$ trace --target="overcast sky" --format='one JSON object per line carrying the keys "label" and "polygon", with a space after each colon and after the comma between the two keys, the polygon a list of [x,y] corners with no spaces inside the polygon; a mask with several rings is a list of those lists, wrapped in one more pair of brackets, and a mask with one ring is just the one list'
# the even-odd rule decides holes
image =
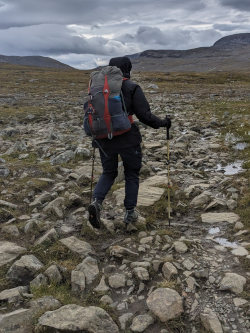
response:
{"label": "overcast sky", "polygon": [[98,0],[0,0],[0,54],[9,55],[40,55],[52,57],[75,67],[85,69],[105,64],[110,57],[136,53],[149,49],[186,49],[204,46],[210,46],[217,40],[224,36],[237,33],[250,32],[250,0]]}

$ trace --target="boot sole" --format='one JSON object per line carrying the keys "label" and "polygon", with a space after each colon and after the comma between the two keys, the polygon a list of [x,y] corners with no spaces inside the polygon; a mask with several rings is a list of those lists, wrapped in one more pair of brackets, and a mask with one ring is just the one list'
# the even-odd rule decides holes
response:
{"label": "boot sole", "polygon": [[92,226],[97,229],[100,229],[100,218],[98,217],[98,213],[96,207],[94,205],[90,205],[88,208],[89,216],[89,221]]}

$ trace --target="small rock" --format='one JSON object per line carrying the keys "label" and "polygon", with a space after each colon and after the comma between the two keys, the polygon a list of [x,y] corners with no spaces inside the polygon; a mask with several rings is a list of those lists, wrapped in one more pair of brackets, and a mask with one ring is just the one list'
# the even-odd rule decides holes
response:
{"label": "small rock", "polygon": [[146,314],[144,315],[139,315],[134,318],[132,322],[132,324],[130,328],[133,332],[144,332],[148,327],[154,323],[154,318],[151,316]]}
{"label": "small rock", "polygon": [[247,249],[241,246],[238,246],[238,247],[234,249],[231,251],[233,255],[234,254],[236,256],[246,256],[250,253],[246,250]]}
{"label": "small rock", "polygon": [[83,272],[79,271],[77,271],[73,270],[71,273],[71,288],[73,293],[77,295],[83,295],[83,293],[85,290],[85,276]]}
{"label": "small rock", "polygon": [[105,276],[103,275],[98,286],[94,289],[96,292],[106,292],[110,289],[106,284],[105,280]]}
{"label": "small rock", "polygon": [[178,274],[178,272],[176,268],[172,263],[168,262],[167,262],[163,264],[162,270],[164,278],[167,278],[165,279],[169,280],[174,276]]}
{"label": "small rock", "polygon": [[36,315],[42,312],[48,311],[52,311],[57,309],[61,307],[61,303],[56,299],[51,296],[45,296],[32,301],[31,300],[29,304],[32,311],[33,315]]}
{"label": "small rock", "polygon": [[99,269],[98,265],[97,260],[89,256],[83,260],[83,262],[76,266],[75,270],[78,270],[84,273],[86,279],[86,283],[87,285],[90,284],[98,277],[99,273]]}
{"label": "small rock", "polygon": [[35,288],[39,288],[39,287],[48,285],[48,281],[47,277],[43,274],[38,274],[40,275],[37,275],[35,279],[33,279],[30,283],[30,287]]}
{"label": "small rock", "polygon": [[134,275],[140,280],[143,281],[147,281],[151,278],[149,278],[149,274],[147,269],[142,267],[135,267],[133,270]]}
{"label": "small rock", "polygon": [[45,244],[45,243],[47,244],[55,242],[58,238],[58,235],[55,229],[53,228],[49,230],[41,237],[35,242],[35,245]]}
{"label": "small rock", "polygon": [[244,228],[244,226],[242,222],[239,221],[235,223],[234,229],[238,231],[239,230],[245,229]]}
{"label": "small rock", "polygon": [[116,273],[116,274],[110,276],[108,279],[110,287],[115,288],[113,289],[117,289],[120,288],[125,287],[126,283],[126,276],[124,274],[120,274]]}
{"label": "small rock", "polygon": [[63,279],[61,274],[57,266],[55,265],[51,265],[44,273],[49,279],[51,283],[53,283],[57,284],[61,283]]}
{"label": "small rock", "polygon": [[187,252],[188,250],[188,248],[185,243],[180,241],[175,241],[173,245],[175,249],[175,251],[182,254]]}
{"label": "small rock", "polygon": [[84,258],[90,254],[94,254],[95,253],[91,245],[88,243],[84,241],[80,240],[74,236],[70,236],[70,237],[62,239],[59,241],[63,244],[73,252],[80,255],[80,256]]}
{"label": "small rock", "polygon": [[110,296],[106,295],[103,295],[105,296],[101,297],[100,302],[106,305],[111,305],[113,302],[112,298]]}
{"label": "small rock", "polygon": [[133,316],[133,314],[131,313],[126,313],[124,314],[118,318],[120,325],[121,329],[124,330],[126,329]]}

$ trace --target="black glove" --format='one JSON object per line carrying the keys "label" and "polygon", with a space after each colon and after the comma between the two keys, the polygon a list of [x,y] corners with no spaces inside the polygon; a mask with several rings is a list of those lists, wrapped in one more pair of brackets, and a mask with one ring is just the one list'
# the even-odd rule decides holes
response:
{"label": "black glove", "polygon": [[165,127],[169,129],[171,128],[171,120],[167,115],[166,118],[163,120],[162,121],[161,127]]}

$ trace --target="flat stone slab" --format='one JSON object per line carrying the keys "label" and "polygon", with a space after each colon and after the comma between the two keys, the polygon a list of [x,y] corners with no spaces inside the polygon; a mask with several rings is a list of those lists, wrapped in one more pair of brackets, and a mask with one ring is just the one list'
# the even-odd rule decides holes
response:
{"label": "flat stone slab", "polygon": [[74,236],[73,236],[59,240],[63,244],[73,252],[79,254],[80,256],[84,258],[88,256],[90,254],[94,254],[95,252],[91,245],[88,243],[82,240],[81,240]]}
{"label": "flat stone slab", "polygon": [[22,254],[26,252],[26,248],[21,247],[14,243],[6,241],[0,241],[0,267],[12,261],[17,258],[20,254]]}
{"label": "flat stone slab", "polygon": [[[157,186],[163,185],[167,185],[167,177],[163,176],[156,176],[158,175],[151,177],[146,180],[140,184],[137,205],[140,206],[144,206],[144,207],[153,205],[156,202],[161,199],[161,198],[164,193],[165,189]],[[125,190],[126,189],[122,188],[112,192],[115,197],[116,201],[118,205],[122,205],[124,200],[125,194]]]}
{"label": "flat stone slab", "polygon": [[228,212],[230,213],[206,213],[201,215],[201,218],[202,222],[207,223],[218,223],[223,222],[234,223],[238,221],[239,221],[240,218],[238,214],[232,213]]}

